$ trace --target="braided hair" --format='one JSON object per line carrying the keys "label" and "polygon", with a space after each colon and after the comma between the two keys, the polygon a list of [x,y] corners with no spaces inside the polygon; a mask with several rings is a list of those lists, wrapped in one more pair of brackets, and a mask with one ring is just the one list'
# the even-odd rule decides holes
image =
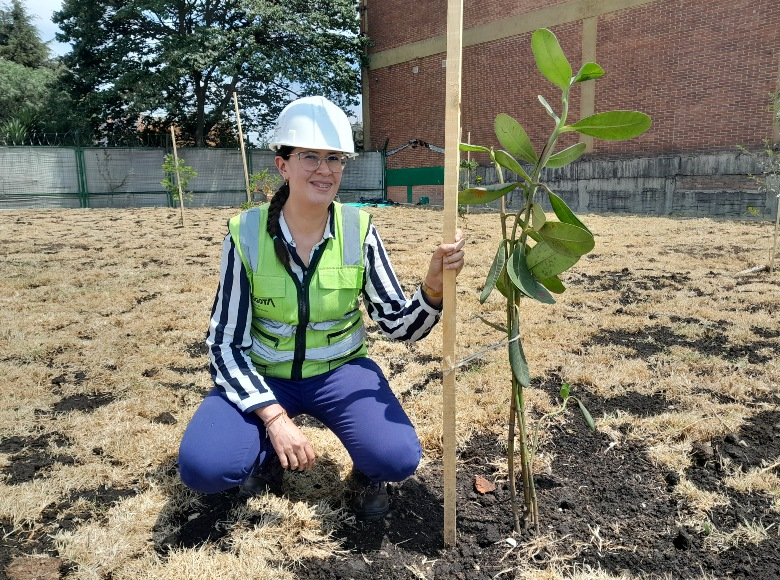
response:
{"label": "braided hair", "polygon": [[[272,198],[269,206],[267,220],[267,231],[273,240],[276,255],[280,262],[286,266],[289,265],[289,256],[279,222],[282,209],[289,197],[290,191],[289,184],[286,180],[278,189]],[[294,147],[286,146],[280,146],[275,155],[288,161],[292,153]]]}

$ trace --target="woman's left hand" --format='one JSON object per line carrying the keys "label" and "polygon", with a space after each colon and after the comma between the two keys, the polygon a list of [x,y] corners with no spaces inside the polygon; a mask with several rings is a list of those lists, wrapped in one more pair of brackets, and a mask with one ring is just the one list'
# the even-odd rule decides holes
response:
{"label": "woman's left hand", "polygon": [[[424,280],[425,285],[434,292],[441,293],[443,289],[443,274],[444,270],[455,270],[457,276],[463,268],[465,261],[465,253],[463,249],[465,244],[465,239],[462,231],[458,229],[455,235],[455,243],[443,244],[439,245],[435,250],[430,261],[429,268]],[[431,298],[436,298],[435,302],[440,302],[441,298],[428,296]]]}

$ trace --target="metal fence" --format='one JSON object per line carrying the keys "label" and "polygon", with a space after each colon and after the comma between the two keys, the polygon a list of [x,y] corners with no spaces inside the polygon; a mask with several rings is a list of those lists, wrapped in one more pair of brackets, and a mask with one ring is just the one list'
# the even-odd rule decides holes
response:
{"label": "metal fence", "polygon": [[[173,206],[174,201],[161,184],[165,176],[162,169],[164,157],[170,150],[163,148],[109,148],[12,146],[0,148],[0,209],[49,208],[107,208]],[[185,204],[191,207],[220,206],[239,206],[247,200],[242,158],[239,149],[180,148],[178,157],[199,174],[190,180],[188,188],[192,193],[185,196]],[[362,152],[348,162],[343,175],[338,197],[342,201],[382,201],[385,194],[385,158],[381,151]],[[250,174],[268,169],[270,175],[277,175],[273,152],[264,150],[248,150],[247,163]]]}

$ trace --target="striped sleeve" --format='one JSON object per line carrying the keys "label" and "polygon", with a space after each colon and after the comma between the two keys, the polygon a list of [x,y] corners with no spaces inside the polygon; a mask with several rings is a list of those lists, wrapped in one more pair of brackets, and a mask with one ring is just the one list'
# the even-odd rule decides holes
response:
{"label": "striped sleeve", "polygon": [[364,261],[366,272],[366,277],[363,295],[367,312],[384,334],[390,338],[405,342],[414,342],[427,336],[438,321],[441,315],[441,309],[430,305],[424,298],[419,285],[412,299],[407,299],[398,281],[378,233],[372,223],[367,236],[364,247]]}
{"label": "striped sleeve", "polygon": [[256,370],[247,353],[252,344],[252,338],[250,334],[251,320],[250,288],[244,266],[229,234],[223,243],[219,288],[214,301],[206,342],[209,351],[211,375],[216,385],[224,396],[244,412],[249,412],[276,402],[275,396],[264,379]]}

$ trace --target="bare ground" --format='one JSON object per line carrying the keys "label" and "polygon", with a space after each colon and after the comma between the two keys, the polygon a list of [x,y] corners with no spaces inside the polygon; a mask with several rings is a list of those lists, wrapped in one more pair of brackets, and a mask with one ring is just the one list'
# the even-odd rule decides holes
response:
{"label": "bare ground", "polygon": [[[780,383],[780,273],[735,274],[766,261],[771,238],[771,223],[585,215],[598,243],[595,250],[563,277],[568,289],[553,307],[524,302],[523,342],[534,379],[527,399],[532,420],[553,409],[561,382],[569,382],[597,420],[598,433],[590,433],[574,410],[545,427],[535,467],[542,529],[514,536],[508,502],[506,445],[509,386],[505,347],[490,351],[464,365],[458,372],[458,545],[443,547],[440,331],[414,345],[392,343],[370,332],[371,354],[381,363],[418,429],[426,454],[416,476],[393,486],[391,515],[379,525],[356,522],[344,508],[349,460],[336,440],[311,418],[299,419],[319,454],[318,468],[308,475],[286,474],[284,496],[241,500],[232,492],[206,497],[189,491],[179,482],[174,459],[181,432],[210,384],[203,338],[217,281],[220,245],[231,209],[190,210],[182,228],[177,211],[158,209],[0,212],[0,578],[780,578],[780,410],[777,388]],[[477,298],[500,237],[497,215],[470,215],[460,221],[468,236],[468,264],[458,283],[458,357],[471,356],[502,338],[476,318],[477,313],[500,325],[504,307],[497,294],[480,306]],[[440,238],[441,213],[415,208],[371,208],[406,290],[412,290],[424,273],[430,251]],[[496,484],[496,490],[481,494],[474,485],[477,475]]]}

